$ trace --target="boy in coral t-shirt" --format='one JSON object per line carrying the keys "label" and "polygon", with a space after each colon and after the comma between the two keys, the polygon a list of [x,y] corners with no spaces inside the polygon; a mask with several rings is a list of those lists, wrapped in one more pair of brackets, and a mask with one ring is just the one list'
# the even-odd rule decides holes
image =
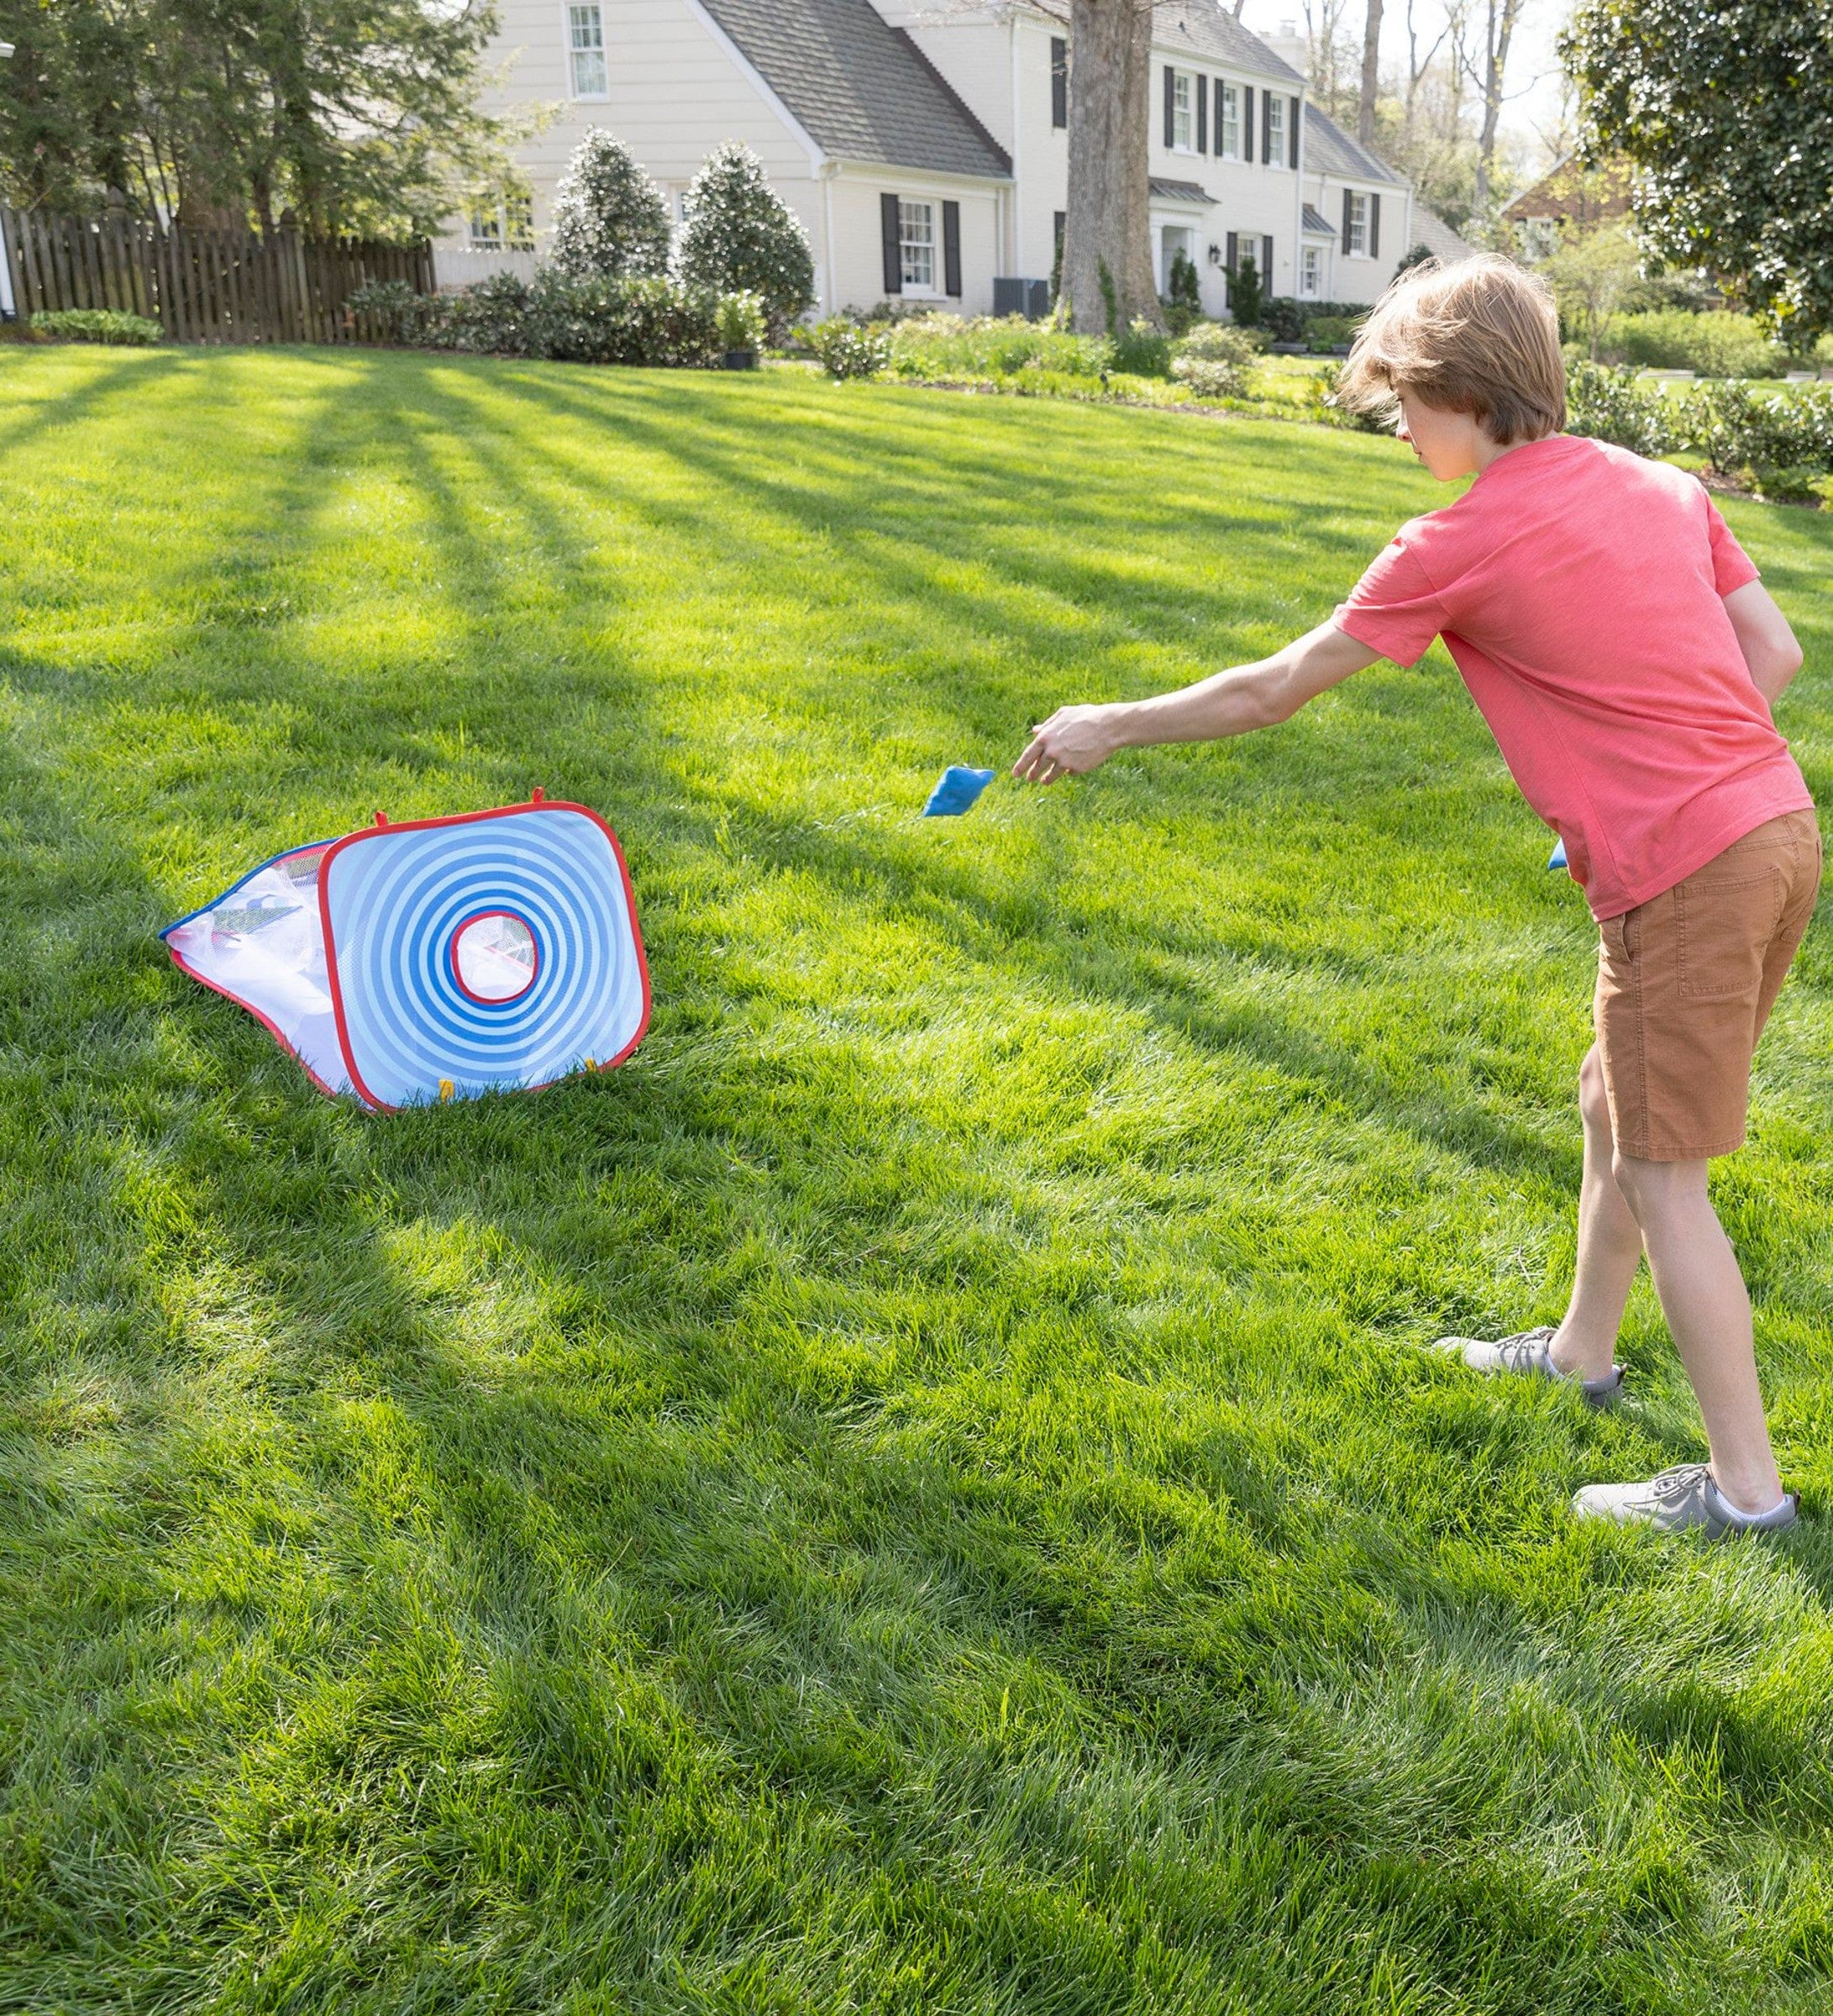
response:
{"label": "boy in coral t-shirt", "polygon": [[1705,1420],[1711,1458],[1635,1484],[1587,1486],[1573,1500],[1578,1515],[1717,1535],[1793,1525],[1798,1504],[1778,1478],[1757,1381],[1750,1304],[1736,1258],[1709,1199],[1708,1161],[1742,1144],[1753,1049],[1816,905],[1822,851],[1812,798],[1770,711],[1802,662],[1794,635],[1702,487],[1690,475],[1607,444],[1565,434],[1564,372],[1555,311],[1542,284],[1505,260],[1488,255],[1449,268],[1417,267],[1391,287],[1357,338],[1338,396],[1359,409],[1398,408],[1396,431],[1437,479],[1477,478],[1450,507],[1405,524],[1330,620],[1271,657],[1147,701],[1063,707],[1036,730],[1015,774],[1043,783],[1092,769],[1119,748],[1224,738],[1286,720],[1307,701],[1383,656],[1410,665],[1442,635],[1526,800],[1559,835],[1601,930],[1594,1042],[1578,1073],[1584,1150],[1575,1285],[1563,1322],[1491,1342],[1450,1337],[1439,1347],[1475,1370],[1569,1380],[1600,1404],[1622,1384],[1613,1347],[1642,1253]]}

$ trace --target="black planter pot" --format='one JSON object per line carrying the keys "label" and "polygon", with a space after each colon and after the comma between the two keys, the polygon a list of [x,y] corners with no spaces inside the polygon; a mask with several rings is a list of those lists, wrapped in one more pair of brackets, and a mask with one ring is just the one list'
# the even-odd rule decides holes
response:
{"label": "black planter pot", "polygon": [[746,349],[728,350],[724,353],[722,367],[729,370],[746,370],[758,369],[758,357],[755,350]]}

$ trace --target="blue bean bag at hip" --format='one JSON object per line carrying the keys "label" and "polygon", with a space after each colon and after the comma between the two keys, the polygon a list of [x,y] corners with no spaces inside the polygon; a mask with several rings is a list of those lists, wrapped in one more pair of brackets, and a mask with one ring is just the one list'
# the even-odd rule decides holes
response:
{"label": "blue bean bag at hip", "polygon": [[160,934],[181,969],[250,1011],[298,1060],[320,1089],[381,1110],[504,1089],[536,1089],[581,1068],[610,1069],[633,1051],[649,1023],[651,990],[628,872],[612,829],[591,809],[537,795],[528,803],[448,817],[376,825],[276,856]]}

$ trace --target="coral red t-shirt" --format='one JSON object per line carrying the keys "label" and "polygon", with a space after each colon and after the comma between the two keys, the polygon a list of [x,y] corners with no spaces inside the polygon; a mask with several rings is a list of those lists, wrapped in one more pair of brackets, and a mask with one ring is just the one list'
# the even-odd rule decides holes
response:
{"label": "coral red t-shirt", "polygon": [[1501,455],[1450,507],[1406,523],[1335,613],[1336,626],[1383,656],[1410,665],[1442,635],[1527,802],[1564,840],[1571,870],[1599,920],[1620,914],[1670,888],[1768,819],[1813,805],[1802,774],[1750,676],[1721,598],[1758,576],[1701,485],[1687,473],[1593,439],[1556,434]]}

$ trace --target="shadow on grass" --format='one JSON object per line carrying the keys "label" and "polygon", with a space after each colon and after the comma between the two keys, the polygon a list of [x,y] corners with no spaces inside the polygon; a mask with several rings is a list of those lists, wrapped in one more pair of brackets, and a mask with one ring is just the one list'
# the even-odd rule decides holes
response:
{"label": "shadow on grass", "polygon": [[[359,1817],[365,1798],[392,1824],[434,1739],[414,1726],[439,1688],[389,1662],[390,1636],[421,1632],[429,1591],[469,1661],[500,1669],[493,1722],[455,1747],[509,1758],[528,1801],[566,1816],[549,1881],[601,1879],[633,1818],[661,1835],[649,1875],[684,1950],[706,1952],[779,1932],[790,1901],[781,1888],[691,1896],[694,1870],[717,1853],[712,1815],[669,1822],[663,1793],[815,1803],[859,1830],[831,1851],[827,1875],[901,1830],[903,1852],[926,1878],[957,1881],[975,1840],[970,1803],[1023,1776],[1028,1740],[1006,1736],[1001,1694],[1040,1674],[1053,1743],[1110,1745],[1158,1766],[1202,1765],[1209,1803],[1284,1831],[1269,1865],[1292,1881],[1321,1857],[1369,1910],[1398,1911],[1384,1761],[1372,1752],[1311,1770],[1289,1755],[1306,1692],[1337,1685],[1373,1698],[1409,1661],[1431,1661],[1500,1692],[1542,1671],[1515,1600],[1349,1508],[1288,1502],[1268,1425],[1218,1411],[1184,1440],[1116,1436],[1118,1473],[1032,1485],[906,1433],[900,1410],[932,1381],[966,1374],[1048,1395],[1048,1361],[1027,1364],[1027,1332],[1059,1312],[1058,1286],[1090,1317],[1065,1350],[1099,1349],[1102,1259],[1040,1279],[1022,1250],[964,1281],[946,1247],[950,1194],[981,1182],[967,1143],[944,1143],[922,1172],[843,1211],[759,1158],[742,1115],[767,1106],[790,1142],[851,1142],[864,1164],[900,1088],[880,1071],[863,1116],[853,1089],[790,1074],[743,1026],[722,1021],[718,951],[695,943],[669,902],[649,912],[663,1010],[649,1047],[614,1078],[522,1101],[369,1121],[317,1100],[250,1021],[168,975],[139,932],[168,908],[150,878],[69,791],[15,776],[31,853],[19,875],[19,1042],[56,1060],[73,1120],[55,1182],[74,1212],[85,1198],[141,1227],[108,1348],[124,1368],[155,1335],[174,1367],[203,1358],[214,1337],[259,1340],[245,1391],[306,1481],[297,1530],[281,1507],[248,1505],[243,1531],[195,1531],[211,1515],[192,1464],[234,1464],[228,1422],[146,1429],[151,1446],[84,1510],[43,1478],[19,1504],[18,1545],[77,1556],[108,1530],[139,1558],[69,1620],[102,1637],[123,1606],[197,1604],[231,1649],[269,1628],[260,1581],[228,1569],[324,1542],[349,1631],[329,1670],[310,1646],[281,1677],[288,1726],[257,1712],[241,1740],[281,1755],[299,1747]],[[1144,1016],[1220,1060],[1245,1058],[1478,1167],[1575,1182],[1577,1159],[1467,1102],[1442,1108],[1291,1016],[1218,1008],[1183,965],[1197,935],[1168,921],[1123,955],[1099,943],[1101,916],[1061,885],[1043,852],[1007,886],[900,849],[895,837],[811,831],[732,790],[686,778],[645,709],[640,666],[601,659],[579,691],[617,705],[622,732],[607,756],[541,750],[587,782],[615,780],[619,821],[662,880],[734,843],[764,870],[811,877],[835,916],[884,910],[919,919],[1014,989],[1059,993]],[[428,426],[485,475],[532,545],[616,596],[615,575],[430,366],[407,402],[328,402],[302,416],[300,467],[265,486],[250,528],[319,522],[322,465],[379,439],[428,501],[444,593],[474,622],[512,581],[425,437]],[[1499,1935],[1526,1933],[1547,1959],[1547,2006],[1606,1993],[1597,1932],[1547,1895],[1498,1903],[1488,1872],[1455,1846],[1484,1815],[1448,1788],[1440,1812],[1415,1822],[1437,1861],[1421,1964],[1446,1987],[1482,1980]],[[201,1950],[312,1888],[286,1840],[284,1772],[229,1813],[227,1837],[200,1860],[191,1937]],[[1652,1688],[1643,1741],[1716,1746],[1735,1806],[1781,1824],[1810,1782],[1812,1731],[1790,1749],[1752,1737],[1745,1711],[1720,1693]],[[231,667],[197,675],[221,702],[288,693],[320,717],[348,713],[350,696],[292,649],[286,625],[252,627]],[[1001,598],[949,589],[922,556],[961,557],[940,533],[893,563],[899,594],[935,599],[964,629],[1003,622]],[[63,707],[106,709],[116,680],[0,661],[6,683]],[[228,1565],[202,1599],[174,1596],[165,1564],[186,1524]],[[482,1851],[454,1820],[402,1889],[450,1887]],[[1356,958],[1289,953],[1264,937],[1253,955],[1296,978],[1363,984]],[[1042,1993],[1064,1949],[1047,1927],[1011,1935],[1020,1979]],[[444,711],[481,704],[502,669],[474,655],[449,669]],[[100,925],[72,945],[31,933],[108,889]],[[386,756],[414,753],[403,702],[361,724]],[[911,1809],[959,1767],[963,1799],[914,1839]],[[646,446],[705,470],[706,441],[650,425]],[[1060,1861],[1129,1852],[1126,1830],[1091,1826]],[[1576,1656],[1563,1687],[1588,1714],[1609,1670]],[[963,704],[938,669],[914,690],[942,716]],[[664,525],[712,544],[717,516],[681,508]],[[202,1321],[174,1312],[173,1274],[202,1286]],[[622,1703],[640,1687],[653,1727],[620,1734]],[[882,557],[865,534],[829,525],[859,567]],[[506,795],[520,795],[530,758],[493,757]],[[247,596],[278,585],[286,554],[248,569]],[[1069,570],[1061,592],[1098,596],[1103,570]],[[1824,1600],[1826,1571],[1806,1551],[1788,1557]],[[328,1729],[313,1706],[348,1694],[354,1707]],[[1186,1500],[1150,1502],[1156,1483],[1189,1487]]]}

